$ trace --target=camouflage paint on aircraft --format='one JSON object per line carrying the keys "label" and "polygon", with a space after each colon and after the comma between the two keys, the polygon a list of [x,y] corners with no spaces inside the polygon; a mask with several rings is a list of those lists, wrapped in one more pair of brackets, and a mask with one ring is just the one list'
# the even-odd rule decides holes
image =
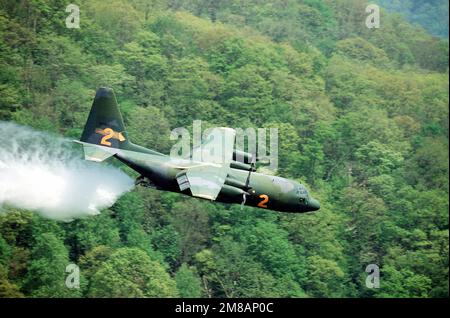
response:
{"label": "camouflage paint on aircraft", "polygon": [[[113,90],[109,88],[100,88],[97,92],[86,124],[79,143],[83,145],[85,159],[100,162],[113,156],[142,175],[136,180],[136,184],[156,187],[161,190],[177,192],[196,197],[220,202],[244,204],[255,207],[284,212],[302,212],[315,211],[320,208],[319,202],[310,196],[305,187],[298,182],[280,177],[267,175],[255,172],[254,165],[235,161],[237,151],[234,150],[235,134],[234,129],[223,127],[214,129],[211,133],[215,138],[206,138],[207,142],[193,151],[192,157],[183,159],[170,157],[159,152],[130,143]],[[251,154],[245,153],[248,162],[255,163]],[[205,151],[206,146],[223,151]]]}

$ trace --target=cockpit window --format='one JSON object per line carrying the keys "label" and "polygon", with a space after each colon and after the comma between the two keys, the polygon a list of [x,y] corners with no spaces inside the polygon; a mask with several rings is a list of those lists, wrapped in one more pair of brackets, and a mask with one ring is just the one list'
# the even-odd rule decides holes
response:
{"label": "cockpit window", "polygon": [[298,184],[297,190],[297,194],[302,198],[307,198],[308,196],[308,192],[304,186],[300,184],[299,186]]}
{"label": "cockpit window", "polygon": [[294,190],[295,185],[291,182],[285,179],[280,177],[275,176],[271,178],[274,185],[278,186],[281,192],[286,193]]}
{"label": "cockpit window", "polygon": [[304,186],[300,184],[297,187],[297,194],[299,198],[300,203],[302,204],[306,204],[309,196],[308,192]]}

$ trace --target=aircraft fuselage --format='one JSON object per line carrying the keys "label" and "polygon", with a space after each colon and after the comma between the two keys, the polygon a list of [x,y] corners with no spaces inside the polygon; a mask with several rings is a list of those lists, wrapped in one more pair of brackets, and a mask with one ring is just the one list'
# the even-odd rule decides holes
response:
{"label": "aircraft fuselage", "polygon": [[[276,176],[267,175],[255,172],[251,172],[248,185],[249,189],[245,204],[251,206],[285,212],[305,212],[318,210],[320,206],[317,200],[310,197],[304,186],[295,181]],[[189,190],[181,191],[177,180],[177,176],[180,172],[193,167],[215,165],[211,163],[197,162],[189,160],[173,158],[166,156],[139,153],[121,150],[115,157],[139,173],[158,189],[191,195]],[[229,168],[227,181],[215,201],[227,203],[242,203],[243,199],[241,192],[235,189],[240,185],[244,185],[249,175],[248,171],[233,168]]]}
{"label": "aircraft fuselage", "polygon": [[209,133],[201,147],[195,147],[189,155],[185,155],[184,159],[175,158],[135,144],[130,141],[112,88],[103,87],[98,89],[90,112],[80,139],[75,142],[82,144],[86,160],[101,162],[113,156],[139,173],[140,177],[136,179],[136,184],[150,185],[162,190],[177,192],[208,200],[232,203],[239,203],[266,209],[287,212],[302,212],[315,211],[320,208],[319,202],[311,197],[305,187],[296,181],[274,176],[254,172],[256,157],[249,153],[240,152],[245,159],[239,160],[239,150],[235,150],[236,130],[228,127],[217,127]]}

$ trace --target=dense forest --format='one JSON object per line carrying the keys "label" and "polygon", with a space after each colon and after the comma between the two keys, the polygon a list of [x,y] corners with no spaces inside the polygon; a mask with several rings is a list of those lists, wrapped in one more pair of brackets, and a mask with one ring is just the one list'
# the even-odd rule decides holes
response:
{"label": "dense forest", "polygon": [[[13,122],[76,139],[80,137],[96,88],[106,85],[115,90],[132,142],[163,152],[171,149],[170,131],[178,126],[190,127],[197,118],[213,126],[279,128],[279,168],[276,174],[305,183],[322,205],[315,213],[289,214],[208,202],[177,194],[136,187],[99,215],[63,222],[45,218],[36,213],[3,205],[0,215],[0,297],[449,297],[448,158],[448,41],[437,38],[400,16],[381,10],[380,29],[365,26],[367,1],[361,0],[109,0],[76,0],[80,10],[80,28],[65,27],[67,0],[0,0],[0,120]],[[78,264],[81,272],[81,288],[69,289],[65,285],[68,263]],[[369,263],[380,266],[380,288],[368,288],[365,283]]]}
{"label": "dense forest", "polygon": [[420,25],[433,35],[449,39],[448,38],[449,34],[449,2],[446,0],[430,0],[426,1],[414,0],[377,0],[376,3],[377,3],[389,11],[399,13],[406,19],[412,23]]}

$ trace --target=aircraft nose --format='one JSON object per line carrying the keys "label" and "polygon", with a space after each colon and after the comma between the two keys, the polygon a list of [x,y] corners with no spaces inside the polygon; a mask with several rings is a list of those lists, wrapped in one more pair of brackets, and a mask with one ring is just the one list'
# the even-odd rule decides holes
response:
{"label": "aircraft nose", "polygon": [[310,198],[308,201],[308,210],[311,211],[316,211],[320,209],[320,205],[319,201],[315,200],[317,199]]}

